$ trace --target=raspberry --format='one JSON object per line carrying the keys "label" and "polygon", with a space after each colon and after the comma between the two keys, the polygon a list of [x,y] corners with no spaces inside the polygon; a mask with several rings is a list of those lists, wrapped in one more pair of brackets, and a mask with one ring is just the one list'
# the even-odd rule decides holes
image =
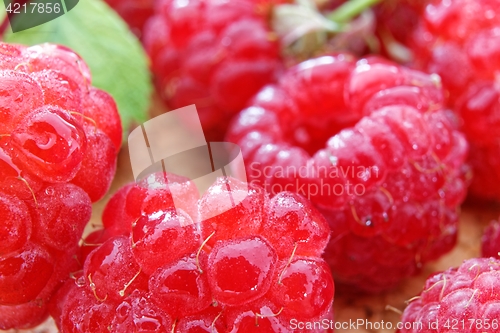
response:
{"label": "raspberry", "polygon": [[[110,201],[103,214],[105,229],[90,234],[85,241],[85,260],[83,274],[68,282],[60,289],[50,309],[61,332],[105,332],[108,326],[114,332],[274,332],[291,332],[290,319],[299,317],[303,320],[330,319],[334,290],[333,280],[326,263],[320,257],[329,239],[328,224],[309,202],[298,194],[283,192],[271,199],[259,186],[250,186],[233,178],[219,178],[199,200],[195,200],[194,183],[182,177],[169,174],[155,173],[136,183],[121,188]],[[219,216],[210,215],[215,206],[220,207],[229,196],[244,199]],[[182,208],[173,206],[172,185],[180,196],[176,201],[182,204]],[[280,236],[281,232],[287,241],[282,244]],[[200,214],[188,215],[184,209]]]}
{"label": "raspberry", "polygon": [[494,185],[500,181],[500,146],[498,142],[500,137],[499,96],[496,73],[500,67],[499,59],[500,53],[498,46],[500,23],[500,8],[495,0],[465,0],[443,1],[439,0],[427,5],[409,43],[415,54],[414,66],[441,75],[444,87],[448,93],[449,98],[448,105],[461,117],[461,128],[470,143],[471,151],[469,161],[474,172],[474,177],[470,191],[473,196],[491,200],[500,200],[500,190]]}
{"label": "raspberry", "polygon": [[493,258],[467,259],[457,268],[451,268],[443,272],[434,274],[428,278],[422,292],[418,296],[413,298],[402,315],[402,328],[398,332],[402,333],[423,332],[450,332],[456,329],[463,333],[482,332],[494,333],[499,331],[497,323],[500,313],[500,299],[499,295],[500,289],[499,281],[500,275],[500,261]]}
{"label": "raspberry", "polygon": [[482,239],[482,246],[481,250],[483,257],[500,257],[500,221],[492,221],[487,227],[484,232]]}
{"label": "raspberry", "polygon": [[[453,115],[443,109],[443,94],[439,84],[439,77],[411,70],[382,59],[372,57],[356,61],[349,53],[311,59],[290,68],[277,83],[263,88],[254,98],[250,105],[234,119],[226,139],[239,145],[245,159],[247,176],[252,184],[259,184],[274,194],[284,190],[293,191],[309,198],[326,217],[333,233],[325,254],[338,282],[351,285],[366,291],[376,292],[391,288],[405,277],[415,274],[423,263],[439,257],[452,248],[456,240],[458,215],[457,208],[464,199],[467,185],[467,168],[463,166],[468,147],[464,137],[457,131]],[[321,237],[313,225],[298,221],[290,215],[287,225],[306,241]],[[285,234],[277,236],[289,252],[291,242]],[[306,254],[315,253],[313,249],[301,248]],[[277,222],[274,227],[283,230],[285,226]],[[273,227],[263,229],[273,233]]]}
{"label": "raspberry", "polygon": [[196,103],[204,131],[208,139],[221,139],[225,132],[229,118],[243,108],[251,97],[264,85],[274,80],[277,72],[281,70],[282,66],[279,54],[279,44],[267,21],[267,15],[272,4],[270,0],[261,1],[243,0],[224,2],[209,0],[190,0],[182,4],[171,0],[163,0],[157,2],[155,14],[148,22],[144,30],[144,45],[152,60],[152,70],[155,74],[156,85],[160,94],[170,109],[175,109]]}
{"label": "raspberry", "polygon": [[46,44],[29,47],[0,43],[0,212],[2,219],[0,234],[3,240],[0,249],[0,329],[29,328],[37,325],[48,316],[48,305],[53,295],[73,271],[79,270],[76,257],[80,251],[78,245],[85,227],[91,216],[91,203],[101,198],[108,189],[115,171],[117,154],[121,144],[121,126],[119,116],[112,98],[104,92],[92,87],[90,72],[84,61],[77,54],[62,46]]}

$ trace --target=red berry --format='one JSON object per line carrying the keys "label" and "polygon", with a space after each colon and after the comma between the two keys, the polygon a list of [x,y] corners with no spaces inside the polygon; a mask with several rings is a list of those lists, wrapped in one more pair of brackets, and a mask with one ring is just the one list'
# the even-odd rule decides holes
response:
{"label": "red berry", "polygon": [[[338,281],[372,292],[391,288],[404,278],[417,272],[422,263],[440,256],[451,249],[456,239],[458,217],[455,213],[466,194],[468,168],[464,164],[467,152],[467,142],[456,128],[454,116],[443,109],[444,99],[438,76],[421,73],[376,57],[365,58],[357,61],[348,53],[311,59],[292,67],[282,76],[277,84],[262,89],[232,123],[226,139],[241,146],[249,180],[275,194],[284,190],[296,192],[310,199],[326,218],[333,233],[325,255]],[[298,239],[289,239],[285,235],[280,242],[289,249],[279,254],[283,258]],[[395,261],[390,258],[390,253],[401,253],[401,260]],[[300,241],[296,247],[300,254],[301,246]],[[415,215],[419,223],[415,225]]]}
{"label": "red berry", "polygon": [[497,1],[483,0],[458,0],[450,1],[441,0],[428,2],[408,43],[414,53],[414,66],[426,71],[439,74],[449,97],[448,106],[459,115],[461,128],[471,145],[470,163],[474,172],[474,177],[471,186],[471,195],[490,200],[500,200],[500,190],[495,185],[500,179],[499,162],[500,147],[498,143],[500,130],[499,111],[500,113],[499,92],[496,82],[496,73],[500,67],[500,50],[498,46],[500,23],[500,8]]}
{"label": "red berry", "polygon": [[426,281],[423,291],[409,303],[402,316],[402,328],[398,332],[404,333],[421,332],[452,332],[455,322],[461,325],[458,330],[465,333],[480,332],[498,332],[498,327],[495,323],[500,313],[499,302],[500,261],[493,258],[482,258],[465,260],[459,268],[451,268],[444,272],[434,274]]}
{"label": "red berry", "polygon": [[[74,332],[78,326],[81,333],[105,332],[103,327],[109,327],[114,332],[144,332],[161,331],[189,333],[210,332],[292,332],[289,326],[290,320],[303,307],[300,318],[309,321],[318,321],[331,318],[334,285],[327,265],[320,257],[329,238],[329,230],[326,222],[308,201],[296,193],[284,192],[270,199],[264,189],[230,178],[219,178],[199,200],[195,185],[185,178],[169,174],[155,173],[136,183],[121,188],[110,201],[103,214],[105,229],[90,234],[83,243],[82,256],[85,262],[82,275],[76,277],[76,283],[65,284],[52,302],[51,311],[61,332]],[[179,196],[175,202],[181,205],[174,208],[174,194]],[[203,228],[208,236],[199,238]]]}
{"label": "red berry", "polygon": [[279,44],[267,21],[267,11],[259,10],[273,3],[269,1],[263,1],[259,4],[248,0],[225,2],[206,0],[188,1],[184,4],[169,0],[162,0],[157,4],[155,14],[144,29],[144,42],[146,49],[152,60],[152,69],[155,74],[158,90],[171,110],[196,103],[205,133],[209,139],[221,139],[226,129],[229,118],[245,106],[247,102],[262,86],[274,80],[276,74],[282,67],[279,54]]}
{"label": "red berry", "polygon": [[497,221],[492,221],[487,227],[484,232],[482,239],[482,246],[481,250],[483,257],[500,257],[500,223]]}

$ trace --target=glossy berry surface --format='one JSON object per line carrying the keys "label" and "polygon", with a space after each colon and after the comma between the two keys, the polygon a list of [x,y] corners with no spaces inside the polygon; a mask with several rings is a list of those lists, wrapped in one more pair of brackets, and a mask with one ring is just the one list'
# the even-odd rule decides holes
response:
{"label": "glossy berry surface", "polygon": [[190,0],[183,3],[171,0],[160,0],[156,5],[155,15],[148,22],[144,30],[144,45],[152,61],[152,66],[158,91],[170,109],[175,109],[189,105],[196,104],[205,133],[210,140],[223,138],[229,119],[244,107],[250,98],[264,85],[274,80],[278,71],[282,68],[277,37],[270,29],[268,19],[273,2],[266,1],[241,0],[225,2],[210,0]]}
{"label": "glossy berry surface", "polygon": [[500,37],[500,2],[493,0],[456,0],[452,1],[434,1],[427,5],[409,43],[414,53],[414,66],[429,72],[436,73],[442,77],[444,86],[448,94],[448,105],[461,117],[461,129],[466,135],[471,147],[469,160],[474,172],[474,178],[470,189],[472,195],[483,199],[500,200],[500,191],[496,185],[500,180],[500,143],[500,126],[499,115],[500,109],[498,79],[496,74],[500,68],[500,50],[498,42]]}
{"label": "glossy berry surface", "polygon": [[[479,332],[490,333],[500,332],[498,323],[500,312],[500,287],[499,283],[500,271],[500,261],[493,258],[482,258],[465,260],[458,268],[452,268],[440,273],[436,273],[428,278],[420,295],[414,297],[404,311],[402,318],[403,329],[399,330],[400,333],[426,332],[451,332],[455,329],[465,333]],[[415,325],[418,321],[419,326]]]}
{"label": "glossy berry surface", "polygon": [[[292,191],[307,197],[324,214],[334,235],[329,242],[324,257],[331,267],[337,281],[367,291],[376,292],[395,287],[403,278],[415,274],[424,262],[437,258],[451,249],[456,241],[458,209],[466,194],[468,170],[464,165],[468,146],[463,135],[457,131],[453,114],[444,110],[443,92],[438,77],[402,67],[384,59],[373,57],[357,60],[347,53],[311,59],[290,68],[277,82],[262,89],[232,123],[226,139],[239,145],[245,159],[247,175],[252,183],[264,186],[269,192]],[[278,228],[289,228],[305,239],[321,238],[313,224],[305,222],[311,218],[298,213],[276,211],[269,220],[278,217],[288,222],[265,228],[271,233]],[[274,199],[286,204],[297,199],[277,194]],[[289,249],[291,241],[281,235],[281,243]],[[307,253],[314,253],[314,249],[301,248]]]}
{"label": "glossy berry surface", "polygon": [[[330,236],[327,222],[306,199],[294,193],[284,192],[272,198],[260,187],[249,185],[233,178],[219,178],[199,199],[195,184],[184,178],[170,174],[155,173],[136,183],[125,186],[111,199],[103,214],[105,229],[90,234],[85,240],[85,260],[83,273],[61,289],[51,310],[61,332],[105,332],[108,326],[114,332],[281,332],[293,332],[289,321],[303,309],[299,317],[305,320],[333,319],[331,310],[334,293],[333,279],[326,263],[320,257]],[[229,196],[242,199],[220,215],[203,219],[217,206],[222,207]],[[176,200],[182,207],[174,207],[171,186],[176,187]],[[286,242],[280,242],[279,233],[286,237]],[[231,218],[234,224],[227,223]]]}
{"label": "glossy berry surface", "polygon": [[79,251],[78,245],[85,227],[91,216],[91,203],[101,198],[108,189],[115,172],[117,154],[120,147],[122,134],[120,120],[114,101],[108,94],[91,86],[91,74],[85,62],[75,53],[63,46],[48,44],[37,45],[29,47],[0,43],[0,234],[2,241],[0,252],[0,329],[29,328],[37,325],[48,316],[48,305],[55,291],[79,267],[75,257]]}
{"label": "glossy berry surface", "polygon": [[491,221],[484,231],[482,238],[482,243],[481,252],[483,257],[500,257],[500,224],[498,220]]}

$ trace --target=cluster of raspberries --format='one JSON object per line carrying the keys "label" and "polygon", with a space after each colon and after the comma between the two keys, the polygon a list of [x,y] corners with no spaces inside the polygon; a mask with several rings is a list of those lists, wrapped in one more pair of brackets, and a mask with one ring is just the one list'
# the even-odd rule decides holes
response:
{"label": "cluster of raspberries", "polygon": [[[378,56],[328,51],[333,44],[327,41],[318,55],[304,61],[285,52],[308,44],[309,39],[290,41],[312,26],[302,25],[289,31],[279,24],[284,9],[298,15],[288,0],[191,0],[125,1],[107,0],[127,21],[141,39],[150,58],[158,93],[171,110],[196,103],[208,141],[225,140],[239,145],[245,162],[247,182],[221,176],[201,197],[193,181],[168,173],[153,173],[138,182],[124,186],[109,201],[102,215],[103,227],[81,238],[95,202],[106,194],[114,175],[123,133],[115,103],[110,95],[92,86],[89,68],[77,54],[62,46],[46,44],[29,47],[0,43],[0,310],[0,329],[35,327],[50,314],[62,333],[154,332],[269,333],[303,332],[290,327],[291,322],[333,322],[334,281],[343,288],[374,293],[389,290],[456,246],[459,211],[470,184],[472,196],[500,201],[500,89],[497,81],[500,67],[500,0],[389,0],[376,7],[372,18],[379,21],[374,29],[385,56],[404,55],[409,67]],[[402,333],[454,331],[458,324],[462,333],[500,332],[500,223],[494,221],[486,228],[482,243],[483,258],[466,260],[462,265],[430,276],[420,294],[411,299],[402,316]],[[343,4],[342,0],[323,1],[317,15]],[[311,15],[312,5],[300,14]],[[322,326],[311,332],[327,332]]]}

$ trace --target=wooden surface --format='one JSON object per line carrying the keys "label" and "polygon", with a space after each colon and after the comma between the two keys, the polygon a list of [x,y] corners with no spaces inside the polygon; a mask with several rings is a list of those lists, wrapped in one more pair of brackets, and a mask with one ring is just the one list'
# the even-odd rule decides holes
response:
{"label": "wooden surface", "polygon": [[[339,323],[347,323],[362,320],[367,324],[355,327],[358,329],[340,329],[335,331],[340,333],[357,332],[394,332],[396,329],[386,329],[391,326],[395,327],[401,317],[397,312],[403,310],[405,306],[405,301],[419,293],[427,276],[435,271],[445,270],[449,267],[458,265],[465,259],[479,256],[480,240],[483,229],[490,220],[497,218],[500,214],[500,204],[475,204],[467,203],[462,209],[460,222],[459,241],[454,250],[437,261],[426,265],[420,275],[403,281],[398,289],[382,295],[370,296],[351,295],[346,293],[336,295],[334,304],[335,320]],[[114,192],[124,184],[133,181],[133,177],[129,160],[128,147],[124,146],[119,154],[117,174],[109,192],[102,200],[94,204],[92,217],[86,232],[101,225],[100,217],[106,203]],[[9,333],[20,332],[52,333],[57,331],[52,320],[48,321],[34,330],[8,331]],[[178,133],[168,138],[185,138],[182,133],[186,130],[178,124],[172,124],[170,128],[165,129],[166,133]],[[156,100],[152,116],[157,115],[163,111]],[[377,325],[381,326],[384,321],[384,327],[376,329]]]}

